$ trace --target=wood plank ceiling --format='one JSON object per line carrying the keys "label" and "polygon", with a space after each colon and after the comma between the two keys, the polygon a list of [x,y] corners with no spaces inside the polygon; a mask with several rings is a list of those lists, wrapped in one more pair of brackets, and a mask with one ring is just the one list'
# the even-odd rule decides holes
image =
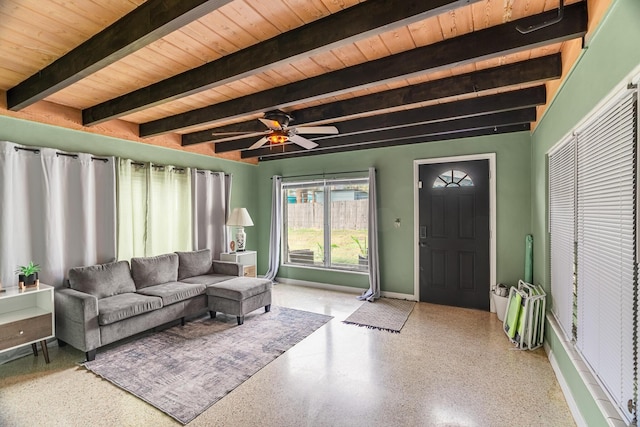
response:
{"label": "wood plank ceiling", "polygon": [[[74,0],[2,0],[0,6],[0,90],[6,93],[6,112],[19,112],[44,102],[79,112],[84,130],[117,120],[132,125],[142,140],[172,133],[186,149],[201,144],[212,144],[214,153],[234,153],[235,158],[267,160],[528,130],[549,98],[544,83],[562,77],[562,49],[569,41],[582,39],[588,30],[587,1],[569,0],[564,5],[559,23],[560,5],[557,0],[271,0]],[[309,150],[292,143],[248,149],[267,129],[256,119],[277,108],[293,117],[292,126],[330,124],[338,127],[339,135],[305,135],[319,146]]]}

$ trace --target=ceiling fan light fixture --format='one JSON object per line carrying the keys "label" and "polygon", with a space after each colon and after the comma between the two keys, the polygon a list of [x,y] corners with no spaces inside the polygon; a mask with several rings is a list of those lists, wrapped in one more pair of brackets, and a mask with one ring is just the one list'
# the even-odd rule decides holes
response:
{"label": "ceiling fan light fixture", "polygon": [[271,135],[267,136],[268,141],[272,144],[283,144],[288,141],[288,136],[286,133],[282,132],[273,132]]}

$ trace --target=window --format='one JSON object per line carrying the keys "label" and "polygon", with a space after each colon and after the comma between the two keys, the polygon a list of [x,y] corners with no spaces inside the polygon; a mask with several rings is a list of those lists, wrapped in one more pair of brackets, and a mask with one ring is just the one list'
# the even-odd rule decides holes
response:
{"label": "window", "polygon": [[549,154],[549,214],[550,220],[552,311],[568,338],[574,340],[576,348],[600,384],[608,393],[620,414],[629,421],[635,418],[635,405],[636,401],[637,373],[635,368],[637,361],[637,252],[637,96],[635,90],[627,90],[583,123],[570,138]]}
{"label": "window", "polygon": [[283,216],[283,238],[284,264],[317,267],[344,270],[366,271],[368,267],[367,237],[368,231],[368,194],[369,188],[368,178],[359,179],[339,179],[283,184],[284,203]]}
{"label": "window", "polygon": [[433,188],[469,187],[474,185],[472,179],[465,172],[457,170],[451,170],[443,173],[438,176],[435,180],[433,184]]}

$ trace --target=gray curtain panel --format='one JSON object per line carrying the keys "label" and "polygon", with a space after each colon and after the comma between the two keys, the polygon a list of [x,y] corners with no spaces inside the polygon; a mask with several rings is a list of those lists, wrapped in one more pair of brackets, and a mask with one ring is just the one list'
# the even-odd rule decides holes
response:
{"label": "gray curtain panel", "polygon": [[[230,203],[232,187],[233,175],[231,174],[225,174],[225,225],[228,220],[231,211],[230,207]],[[223,252],[227,252],[230,251],[230,244],[232,240],[231,230],[229,226],[225,226],[225,248]]]}
{"label": "gray curtain panel", "polygon": [[281,237],[282,211],[282,177],[275,175],[272,178],[272,198],[271,221],[270,232],[269,255],[269,263],[268,270],[264,277],[272,281],[276,278],[280,263],[280,247]]}
{"label": "gray curtain panel", "polygon": [[[95,159],[90,155],[81,153],[68,156],[53,149],[25,147],[13,143],[0,141],[0,202],[3,207],[0,211],[0,279],[5,287],[17,286],[16,267],[32,261],[41,265],[40,282],[58,287],[63,285],[68,269],[72,267],[114,261],[116,254],[115,194],[115,167],[113,157]],[[28,151],[20,148],[28,148],[36,151]]]}
{"label": "gray curtain panel", "polygon": [[[22,146],[11,142],[0,141],[0,243],[0,279],[3,287],[13,287],[18,285],[15,271],[17,267],[33,261],[41,266],[40,281],[57,287],[63,286],[69,268],[113,261],[116,255],[115,174],[114,158],[110,157],[97,159],[88,154],[75,153],[70,156],[53,149]],[[0,363],[31,351],[30,346],[0,355]]]}
{"label": "gray curtain panel", "polygon": [[369,250],[368,254],[369,258],[369,281],[370,285],[369,289],[362,294],[359,299],[373,302],[380,297],[380,280],[379,265],[378,242],[377,200],[376,181],[376,171],[372,166],[369,170],[369,190],[368,207],[369,221],[368,230]]}
{"label": "gray curtain panel", "polygon": [[226,220],[228,213],[228,203],[227,188],[230,188],[224,173],[201,170],[192,170],[193,234],[193,242],[194,250],[211,249],[212,259],[219,259],[220,253],[228,251],[226,225]]}

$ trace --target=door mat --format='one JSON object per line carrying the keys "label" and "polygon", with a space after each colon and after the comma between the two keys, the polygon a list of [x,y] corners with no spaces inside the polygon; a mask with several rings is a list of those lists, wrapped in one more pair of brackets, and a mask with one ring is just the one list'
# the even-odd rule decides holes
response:
{"label": "door mat", "polygon": [[365,302],[353,313],[346,319],[342,322],[349,324],[354,324],[359,326],[399,333],[409,316],[415,305],[414,301],[401,300],[386,298],[382,298],[372,302]]}

